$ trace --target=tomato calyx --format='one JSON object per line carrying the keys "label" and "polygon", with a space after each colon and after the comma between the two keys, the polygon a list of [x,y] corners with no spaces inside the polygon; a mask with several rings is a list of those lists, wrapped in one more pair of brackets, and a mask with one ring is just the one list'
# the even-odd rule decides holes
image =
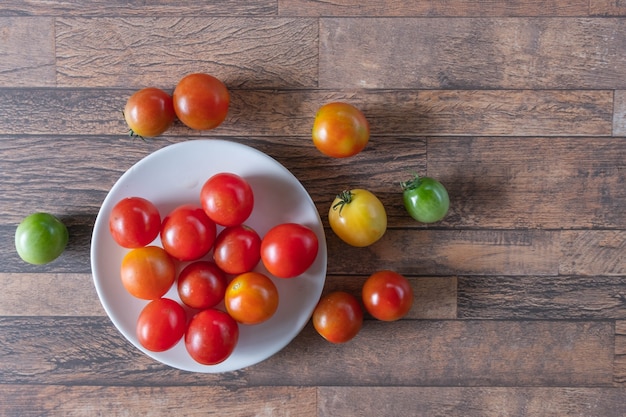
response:
{"label": "tomato calyx", "polygon": [[344,190],[335,197],[340,200],[332,206],[333,211],[334,210],[338,210],[336,209],[339,208],[339,214],[341,214],[341,210],[342,212],[344,206],[351,203],[354,195],[350,190]]}
{"label": "tomato calyx", "polygon": [[[138,138],[142,140],[143,142],[147,142],[145,138],[142,136],[138,134],[131,128],[129,128],[127,132],[128,136],[134,138]],[[125,113],[126,112],[122,111],[122,114],[125,119]]]}
{"label": "tomato calyx", "polygon": [[400,182],[400,185],[403,191],[410,190],[418,188],[421,184],[423,179],[416,174],[415,173],[413,178],[406,181],[404,181]]}

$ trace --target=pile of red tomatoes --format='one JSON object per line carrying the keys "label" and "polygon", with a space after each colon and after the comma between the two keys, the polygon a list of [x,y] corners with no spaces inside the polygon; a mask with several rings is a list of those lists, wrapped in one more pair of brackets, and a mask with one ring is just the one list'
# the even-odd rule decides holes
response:
{"label": "pile of red tomatoes", "polygon": [[[270,276],[255,270],[260,261],[272,277],[288,279],[298,277],[309,269],[317,257],[319,244],[316,234],[309,227],[295,223],[276,224],[262,237],[245,223],[254,209],[254,192],[245,178],[233,173],[221,172],[209,177],[202,186],[198,201],[176,207],[163,218],[152,202],[139,196],[125,198],[115,204],[109,218],[109,229],[114,240],[121,246],[129,249],[121,261],[120,274],[122,285],[134,297],[149,301],[138,316],[136,329],[138,341],[147,350],[161,352],[171,348],[184,338],[185,348],[195,361],[207,365],[217,364],[227,359],[235,348],[239,335],[239,324],[252,325],[262,323],[273,316],[279,305],[279,293]],[[175,284],[180,301],[164,297]],[[161,245],[153,244],[159,236]]]}

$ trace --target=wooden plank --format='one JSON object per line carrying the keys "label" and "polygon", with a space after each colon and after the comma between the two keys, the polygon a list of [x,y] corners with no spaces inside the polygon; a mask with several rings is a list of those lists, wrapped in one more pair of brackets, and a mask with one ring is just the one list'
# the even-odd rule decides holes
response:
{"label": "wooden plank", "polygon": [[514,277],[500,276],[496,277],[458,276],[458,317],[463,318],[504,320],[519,319],[543,319],[547,320],[590,319],[596,320],[626,318],[626,277],[613,277],[597,276],[587,277],[569,276],[547,277],[524,276]]}
{"label": "wooden plank", "polygon": [[626,412],[626,406],[623,400],[626,393],[625,389],[607,388],[577,388],[555,387],[542,388],[524,387],[380,387],[373,388],[356,387],[320,387],[318,396],[319,408],[318,417],[350,415],[357,415],[363,417],[376,416],[409,416],[420,417],[437,416],[460,417],[498,417],[502,416],[515,417],[533,416],[554,417],[622,417]]}
{"label": "wooden plank", "polygon": [[156,16],[160,15],[167,16],[175,15],[196,16],[225,15],[275,15],[278,10],[274,0],[224,0],[217,2],[208,2],[201,0],[180,0],[175,3],[166,0],[136,1],[116,0],[112,1],[94,0],[79,3],[69,0],[56,0],[52,2],[45,0],[3,0],[3,5],[0,11],[0,15],[61,16],[83,16],[88,17],[111,16]]}
{"label": "wooden plank", "polygon": [[562,236],[562,248],[563,252],[559,264],[559,273],[563,275],[607,276],[626,275],[626,266],[623,261],[623,255],[626,248],[626,233],[622,230],[588,231],[582,230],[580,231],[563,231]]}
{"label": "wooden plank", "polygon": [[328,1],[290,0],[278,0],[278,14],[282,16],[360,16],[364,17],[379,16],[393,16],[402,17],[409,16],[442,17],[533,16],[587,16],[589,7],[588,0],[577,0],[569,1],[565,4],[556,0],[526,0],[511,2],[501,2],[489,0],[470,1],[466,0],[458,0],[441,2],[436,0],[416,0],[409,2],[394,0],[366,1],[350,0]]}
{"label": "wooden plank", "polygon": [[323,385],[400,386],[560,386],[578,387],[609,386],[613,385],[614,331],[613,323],[577,321],[489,321],[402,320],[392,323],[368,320],[357,337],[345,345],[332,345],[320,337],[310,325],[285,348],[265,361],[243,370],[221,374],[199,374],[180,371],[159,364],[141,353],[123,338],[105,317],[8,318],[0,318],[0,372],[4,384],[35,384],[40,383],[70,385],[116,385],[167,386],[176,380],[176,385],[253,386],[319,386]]}
{"label": "wooden plank", "polygon": [[71,417],[105,415],[139,415],[152,417],[196,414],[206,416],[222,416],[226,413],[230,416],[250,416],[252,411],[255,415],[270,416],[295,416],[308,417],[316,414],[317,404],[317,389],[312,387],[276,387],[228,388],[217,386],[128,387],[124,386],[108,387],[86,386],[38,385],[11,385],[1,384],[0,389],[0,414],[7,416],[33,417],[42,415]]}
{"label": "wooden plank", "polygon": [[[331,101],[346,101],[361,109],[370,122],[371,134],[370,143],[383,145],[390,137],[447,136],[611,136],[613,132],[613,91],[552,90],[548,91],[514,90],[466,91],[416,90],[398,91],[246,90],[231,88],[231,104],[227,118],[218,128],[208,131],[194,131],[177,122],[164,136],[202,137],[245,136],[301,136],[300,143],[311,145],[309,138],[315,115],[320,106]],[[96,90],[64,88],[51,90],[30,89],[26,90],[0,89],[0,112],[9,123],[0,123],[0,134],[15,135],[29,134],[90,135],[114,135],[120,138],[129,131],[121,113],[126,102],[135,89],[100,89]],[[166,89],[171,92],[177,80],[170,80]]]}
{"label": "wooden plank", "polygon": [[614,377],[614,381],[617,386],[626,386],[626,320],[619,320],[615,322],[615,354]]}
{"label": "wooden plank", "polygon": [[623,1],[619,0],[589,0],[589,8],[590,14],[594,15],[605,16],[626,16],[626,5]]}
{"label": "wooden plank", "polygon": [[478,137],[474,138],[432,138],[428,140],[428,174],[437,178],[446,186],[451,197],[451,208],[443,224],[467,227],[521,228],[624,228],[626,224],[623,208],[626,204],[626,191],[623,186],[626,181],[626,143],[621,139],[595,138],[519,138]]}
{"label": "wooden plank", "polygon": [[558,232],[538,230],[424,230],[388,229],[385,235],[373,245],[365,248],[354,248],[342,242],[333,233],[326,233],[329,254],[328,271],[332,274],[369,274],[378,269],[391,269],[406,275],[439,276],[460,275],[556,275],[558,269],[560,250]]}
{"label": "wooden plank", "polygon": [[439,18],[385,18],[371,19],[349,18],[321,18],[320,23],[320,66],[319,85],[324,88],[423,88],[432,89],[511,88],[527,89],[572,88],[620,88],[626,85],[626,58],[622,52],[626,39],[626,22],[622,19],[526,18],[443,19]]}
{"label": "wooden plank", "polygon": [[614,92],[614,105],[613,128],[613,136],[626,136],[626,91],[622,90],[619,90]]}
{"label": "wooden plank", "polygon": [[192,72],[208,72],[224,81],[230,87],[296,88],[317,87],[318,26],[315,19],[202,17],[152,18],[89,18],[56,18],[57,81],[59,86],[122,87],[145,87],[153,85],[173,89],[180,78]]}
{"label": "wooden plank", "polygon": [[[55,59],[54,20],[47,17],[0,17],[0,38],[2,46],[0,53],[0,86],[4,87],[39,86],[54,86],[56,81],[55,70]],[[29,39],[22,43],[21,39]]]}

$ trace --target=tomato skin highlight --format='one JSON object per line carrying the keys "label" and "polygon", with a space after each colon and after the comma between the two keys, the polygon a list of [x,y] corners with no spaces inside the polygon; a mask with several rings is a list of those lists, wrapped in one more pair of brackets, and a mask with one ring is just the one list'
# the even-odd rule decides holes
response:
{"label": "tomato skin highlight", "polygon": [[159,298],[166,294],[176,279],[176,267],[174,261],[166,251],[160,247],[156,246],[148,246],[144,247],[132,249],[123,257],[120,269],[120,275],[123,285],[128,292],[135,297],[140,299],[151,300]]}
{"label": "tomato skin highlight", "polygon": [[218,235],[214,243],[213,258],[217,266],[222,270],[228,274],[236,275],[251,271],[256,267],[260,260],[260,256],[261,238],[253,228],[243,225],[224,228]]}
{"label": "tomato skin highlight", "polygon": [[154,87],[148,87],[135,92],[128,100],[124,109],[124,114],[125,120],[129,127],[131,136],[150,137],[154,137],[162,134],[171,126],[175,118],[175,114],[173,100],[171,96],[162,90]]}
{"label": "tomato skin highlight", "polygon": [[414,179],[401,183],[403,191],[403,201],[405,208],[412,218],[423,223],[433,223],[442,220],[446,215],[448,211],[450,202],[448,193],[445,187],[438,181],[429,177],[416,177]]}
{"label": "tomato skin highlight", "polygon": [[305,272],[313,263],[316,259],[319,248],[318,240],[316,234],[309,228],[303,225],[295,223],[284,223],[276,226],[269,230],[262,239],[261,246],[261,259],[266,269],[273,275],[280,278],[293,278],[298,276]]}
{"label": "tomato skin highlight", "polygon": [[208,261],[196,261],[186,265],[179,274],[177,284],[177,288],[179,296],[182,302],[189,307],[197,309],[204,309],[214,307],[223,300],[227,285],[227,280],[224,272],[213,263]]}
{"label": "tomato skin highlight", "polygon": [[162,352],[168,350],[178,343],[182,338],[186,328],[186,312],[180,304],[173,300],[166,298],[160,298],[152,301],[145,306],[138,317],[136,329],[136,334],[141,345],[148,350],[155,352]]}
{"label": "tomato skin highlight", "polygon": [[161,219],[159,211],[153,203],[146,199],[139,197],[128,197],[119,201],[112,209],[109,219],[109,230],[114,240],[121,246],[125,248],[136,248],[145,246],[151,243],[159,234],[161,226]]}
{"label": "tomato skin highlight", "polygon": [[312,315],[312,321],[315,329],[323,338],[332,343],[345,343],[353,339],[359,332],[362,326],[363,320],[363,311],[357,298],[351,294],[343,291],[335,291],[323,296],[318,303]]}
{"label": "tomato skin highlight", "polygon": [[185,204],[176,208],[169,213],[163,220],[160,234],[163,247],[171,256],[181,261],[193,261],[202,257],[208,253],[212,247],[216,238],[217,230],[216,224],[206,215],[202,208],[191,204]]}
{"label": "tomato skin highlight", "polygon": [[232,353],[239,339],[239,328],[237,322],[225,312],[211,308],[201,311],[193,316],[189,323],[184,337],[186,349],[192,358],[199,363],[206,365],[214,365],[225,361]]}
{"label": "tomato skin highlight", "polygon": [[349,191],[344,191],[336,196],[330,207],[328,217],[331,228],[338,237],[346,243],[352,246],[359,247],[363,247],[371,245],[380,239],[386,231],[387,227],[387,218],[386,211],[383,204],[374,194],[367,190],[361,189],[354,189]]}
{"label": "tomato skin highlight", "polygon": [[387,321],[395,321],[405,316],[411,308],[413,303],[413,291],[407,279],[402,275],[394,271],[386,270],[382,270],[373,274],[367,279],[362,288],[362,298],[366,311],[378,320]]}
{"label": "tomato skin highlight", "polygon": [[262,323],[272,317],[278,308],[279,300],[279,294],[277,288],[271,279],[262,273],[254,272],[247,272],[236,277],[231,281],[227,288],[224,300],[226,309],[229,315],[234,318],[237,322],[248,325],[252,325]]}
{"label": "tomato skin highlight", "polygon": [[22,260],[28,263],[36,265],[43,265],[51,262],[60,256],[66,248],[69,238],[69,234],[66,226],[56,217],[48,213],[42,213],[40,212],[29,215],[23,219],[16,229],[15,234],[15,247],[18,254]]}
{"label": "tomato skin highlight", "polygon": [[173,101],[175,113],[181,122],[192,129],[199,130],[207,130],[217,128],[225,119],[228,112],[230,101],[230,94],[225,84],[214,76],[202,73],[193,73],[182,78],[177,85],[173,93]]}
{"label": "tomato skin highlight", "polygon": [[317,149],[325,155],[337,158],[343,158],[355,155],[362,151],[368,143],[370,134],[369,124],[362,112],[355,107],[347,103],[339,102],[334,102],[323,105],[316,114],[313,126],[312,133],[313,142]]}
{"label": "tomato skin highlight", "polygon": [[242,177],[233,173],[223,172],[214,175],[207,180],[203,185],[200,195],[200,200],[202,207],[209,218],[218,224],[226,227],[231,226],[237,226],[243,224],[248,218],[252,212],[254,205],[254,193],[249,183]]}

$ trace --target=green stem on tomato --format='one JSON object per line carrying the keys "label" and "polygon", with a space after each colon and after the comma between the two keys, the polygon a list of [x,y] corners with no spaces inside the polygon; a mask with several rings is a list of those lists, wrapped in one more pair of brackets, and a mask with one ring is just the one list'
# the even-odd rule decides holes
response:
{"label": "green stem on tomato", "polygon": [[344,190],[339,194],[335,198],[340,200],[332,206],[332,209],[335,210],[339,207],[339,214],[341,214],[341,212],[344,206],[352,201],[353,194],[352,192],[348,190]]}
{"label": "green stem on tomato", "polygon": [[418,174],[414,174],[414,178],[408,180],[400,183],[402,190],[414,189],[418,187],[420,187],[419,186],[421,182],[421,179]]}

